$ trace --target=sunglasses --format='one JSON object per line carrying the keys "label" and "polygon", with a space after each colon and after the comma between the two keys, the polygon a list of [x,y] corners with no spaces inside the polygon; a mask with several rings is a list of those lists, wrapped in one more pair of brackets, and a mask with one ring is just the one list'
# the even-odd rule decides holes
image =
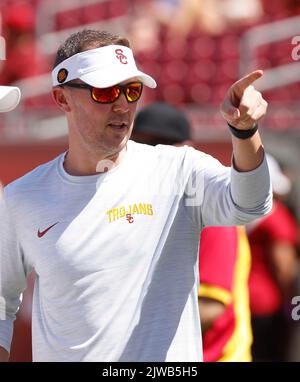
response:
{"label": "sunglasses", "polygon": [[109,104],[115,102],[120,96],[122,92],[125,96],[127,101],[131,103],[137,102],[140,98],[142,93],[143,87],[143,83],[139,82],[132,82],[124,85],[116,85],[106,88],[98,88],[91,86],[87,84],[69,83],[64,84],[59,86],[63,87],[65,86],[82,89],[90,89],[92,98],[95,102],[103,104]]}

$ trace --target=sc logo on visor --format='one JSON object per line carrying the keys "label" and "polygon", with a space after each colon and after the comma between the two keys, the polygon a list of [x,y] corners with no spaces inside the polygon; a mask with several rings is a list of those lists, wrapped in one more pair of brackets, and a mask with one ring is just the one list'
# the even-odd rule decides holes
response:
{"label": "sc logo on visor", "polygon": [[124,54],[122,49],[116,49],[115,51],[117,59],[119,59],[122,64],[126,64],[128,63],[127,58]]}

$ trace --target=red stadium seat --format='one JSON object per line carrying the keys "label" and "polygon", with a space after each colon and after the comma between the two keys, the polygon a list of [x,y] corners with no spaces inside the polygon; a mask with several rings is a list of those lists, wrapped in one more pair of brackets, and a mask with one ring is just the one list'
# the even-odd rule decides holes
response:
{"label": "red stadium seat", "polygon": [[189,94],[190,100],[193,104],[194,103],[201,105],[203,103],[207,103],[211,100],[212,94],[212,90],[210,86],[208,84],[204,83],[196,83],[195,85],[191,86]]}
{"label": "red stadium seat", "polygon": [[97,22],[97,21],[106,19],[109,17],[108,12],[108,6],[107,2],[102,2],[94,4],[84,7],[83,6],[82,12],[83,14],[82,19],[83,17],[83,22],[87,24],[90,23]]}
{"label": "red stadium seat", "polygon": [[165,64],[164,69],[164,75],[173,82],[175,81],[178,82],[184,81],[186,79],[189,68],[185,61],[179,60],[175,60],[171,61],[167,64]]}
{"label": "red stadium seat", "polygon": [[108,17],[111,18],[118,17],[122,16],[127,15],[130,7],[130,2],[127,0],[112,0],[107,3],[108,7]]}
{"label": "red stadium seat", "polygon": [[239,37],[236,35],[224,35],[224,36],[220,41],[218,45],[218,50],[220,54],[221,57],[226,58],[235,58],[239,57]]}
{"label": "red stadium seat", "polygon": [[208,36],[203,36],[199,37],[193,41],[188,49],[189,53],[189,56],[191,60],[195,60],[197,61],[203,58],[211,58],[214,56],[216,49],[216,43],[214,39]]}
{"label": "red stadium seat", "polygon": [[188,47],[185,40],[184,39],[176,38],[171,38],[166,40],[164,44],[164,48],[162,54],[162,58],[163,60],[184,59],[186,58]]}
{"label": "red stadium seat", "polygon": [[210,83],[218,70],[217,65],[213,60],[203,59],[196,62],[194,62],[189,68],[187,80],[188,83],[191,84],[199,82],[205,82]]}
{"label": "red stadium seat", "polygon": [[82,9],[80,8],[76,8],[74,9],[58,13],[56,16],[56,26],[57,30],[60,30],[69,28],[73,28],[79,26],[83,23],[83,18]]}
{"label": "red stadium seat", "polygon": [[167,85],[163,88],[163,96],[165,101],[171,104],[175,105],[179,105],[184,103],[185,99],[185,93],[183,87],[179,85],[181,84],[175,83],[171,83],[173,84]]}

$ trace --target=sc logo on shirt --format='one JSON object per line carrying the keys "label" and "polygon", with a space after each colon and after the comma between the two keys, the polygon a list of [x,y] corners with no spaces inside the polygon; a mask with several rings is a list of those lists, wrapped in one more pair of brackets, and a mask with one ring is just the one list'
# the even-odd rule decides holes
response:
{"label": "sc logo on shirt", "polygon": [[300,296],[294,296],[292,299],[291,304],[296,306],[293,308],[291,313],[292,317],[293,320],[296,321],[300,320]]}

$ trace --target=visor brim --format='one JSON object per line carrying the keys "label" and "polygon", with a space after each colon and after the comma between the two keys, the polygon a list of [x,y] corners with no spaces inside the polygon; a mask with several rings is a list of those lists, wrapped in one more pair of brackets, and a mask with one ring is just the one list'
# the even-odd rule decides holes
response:
{"label": "visor brim", "polygon": [[21,95],[20,89],[16,87],[4,86],[0,86],[0,112],[7,112],[11,111],[16,108],[20,101]]}
{"label": "visor brim", "polygon": [[123,82],[131,79],[135,79],[141,81],[146,86],[152,88],[156,88],[157,85],[155,80],[150,76],[142,72],[137,70],[136,72],[132,72],[127,74],[121,73],[119,75],[114,73],[112,77],[110,72],[106,75],[101,71],[94,71],[80,76],[80,79],[84,82],[92,86],[100,88],[106,88]]}

